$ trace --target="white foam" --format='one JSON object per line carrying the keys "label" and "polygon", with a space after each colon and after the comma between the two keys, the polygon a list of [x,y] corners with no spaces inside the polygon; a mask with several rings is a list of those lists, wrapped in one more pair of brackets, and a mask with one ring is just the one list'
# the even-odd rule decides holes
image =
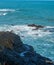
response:
{"label": "white foam", "polygon": [[[53,35],[54,35],[54,33],[49,31],[44,31],[44,28],[41,29],[35,30],[35,27],[30,27],[26,25],[0,25],[0,31],[10,31],[16,34],[21,36],[21,39],[22,39],[23,43],[29,44],[28,45],[32,45],[37,52],[40,53],[41,55],[43,55],[43,56],[47,56],[46,54],[48,54],[46,52],[50,53],[48,51],[48,48],[51,53],[51,54],[54,54],[53,52],[54,50],[52,50],[53,49],[53,46],[54,44],[53,43],[54,43],[54,36]],[[21,57],[24,57],[27,52],[29,50],[29,47],[28,46],[25,46],[27,49],[25,52],[20,53],[20,55]],[[54,60],[54,58],[51,57],[51,56],[50,57],[52,59]],[[40,51],[40,50],[42,50]],[[50,27],[50,26],[49,26]],[[47,29],[47,28],[46,28]],[[50,48],[50,49],[49,49]],[[51,50],[50,49],[51,49]],[[50,54],[49,54],[50,55]],[[49,56],[48,57],[49,57]]]}
{"label": "white foam", "polygon": [[8,14],[9,13],[0,13],[0,16],[4,16]]}
{"label": "white foam", "polygon": [[6,11],[14,12],[16,10],[14,9],[0,9],[0,12],[8,12]]}
{"label": "white foam", "polygon": [[36,28],[34,27],[30,27],[26,25],[13,25],[15,26],[9,25],[2,25],[4,26],[0,26],[0,31],[10,31],[16,33],[14,34],[19,34],[21,36],[28,37],[26,36],[37,37],[41,37],[46,36],[52,34],[52,32],[46,31],[41,30],[43,29],[39,30],[41,29],[37,30],[32,30]]}
{"label": "white foam", "polygon": [[46,28],[54,28],[54,26],[46,26]]}
{"label": "white foam", "polygon": [[0,16],[4,16],[8,14],[10,12],[15,12],[17,10],[13,9],[0,9]]}

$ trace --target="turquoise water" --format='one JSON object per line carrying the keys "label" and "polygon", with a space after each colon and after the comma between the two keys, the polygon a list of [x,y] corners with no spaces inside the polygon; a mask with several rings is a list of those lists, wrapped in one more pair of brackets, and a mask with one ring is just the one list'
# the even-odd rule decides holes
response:
{"label": "turquoise water", "polygon": [[[54,2],[0,2],[0,9],[12,9],[16,11],[4,11],[6,12],[2,11],[4,12],[0,11],[0,25],[1,24],[29,24],[33,23],[37,24],[48,25],[54,26]],[[1,13],[7,13],[7,15],[3,16]]]}
{"label": "turquoise water", "polygon": [[[36,2],[32,1],[31,3],[30,1],[24,2],[26,1],[20,2],[21,1],[17,2],[0,2],[0,31],[11,31],[11,30],[15,33],[20,35],[23,42],[27,44],[32,45],[37,53],[41,54],[41,55],[49,58],[53,60],[54,60],[54,2],[47,2],[49,1],[45,2],[40,1],[42,2]],[[36,24],[46,26],[42,29],[36,30],[31,30],[34,28],[26,26],[29,24]],[[48,31],[45,31],[46,30]]]}

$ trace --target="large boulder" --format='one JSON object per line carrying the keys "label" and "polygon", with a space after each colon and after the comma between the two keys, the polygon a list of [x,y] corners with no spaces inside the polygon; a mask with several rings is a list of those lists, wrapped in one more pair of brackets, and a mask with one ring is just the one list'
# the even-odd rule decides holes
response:
{"label": "large boulder", "polygon": [[19,36],[13,33],[9,32],[0,32],[0,61],[1,65],[54,65],[54,64],[50,59],[43,57],[39,54],[35,52],[32,46],[25,44],[23,44]]}
{"label": "large boulder", "polygon": [[19,36],[16,35],[10,32],[0,32],[0,46],[8,48],[13,49],[13,45],[17,45],[18,46],[22,45],[22,43]]}

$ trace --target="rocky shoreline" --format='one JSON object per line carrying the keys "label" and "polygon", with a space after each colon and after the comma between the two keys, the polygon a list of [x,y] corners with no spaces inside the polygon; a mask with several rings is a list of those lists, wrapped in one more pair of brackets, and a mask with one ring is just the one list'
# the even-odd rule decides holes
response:
{"label": "rocky shoreline", "polygon": [[[0,32],[0,65],[54,65],[54,62],[48,58],[44,57],[37,53],[35,51],[32,46],[26,44],[22,44],[24,43],[22,42],[19,36],[11,32]],[[27,25],[30,26],[32,25]],[[34,26],[33,24],[32,26]],[[41,26],[41,28],[42,28],[42,27]]]}

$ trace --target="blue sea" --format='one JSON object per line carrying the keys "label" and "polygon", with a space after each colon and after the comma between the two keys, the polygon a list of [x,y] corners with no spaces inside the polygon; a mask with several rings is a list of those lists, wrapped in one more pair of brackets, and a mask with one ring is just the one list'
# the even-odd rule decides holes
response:
{"label": "blue sea", "polygon": [[[33,46],[34,50],[41,55],[45,57],[49,58],[54,61],[54,1],[49,1],[51,2],[47,1],[43,2],[45,1],[12,1],[14,2],[10,1],[12,2],[8,1],[10,2],[4,2],[6,1],[2,2],[1,0],[0,5],[0,31],[10,31],[18,35],[20,35],[21,38],[24,44],[27,44]],[[35,27],[29,27],[28,24],[32,24],[41,25],[45,27],[37,30],[35,30]]]}

